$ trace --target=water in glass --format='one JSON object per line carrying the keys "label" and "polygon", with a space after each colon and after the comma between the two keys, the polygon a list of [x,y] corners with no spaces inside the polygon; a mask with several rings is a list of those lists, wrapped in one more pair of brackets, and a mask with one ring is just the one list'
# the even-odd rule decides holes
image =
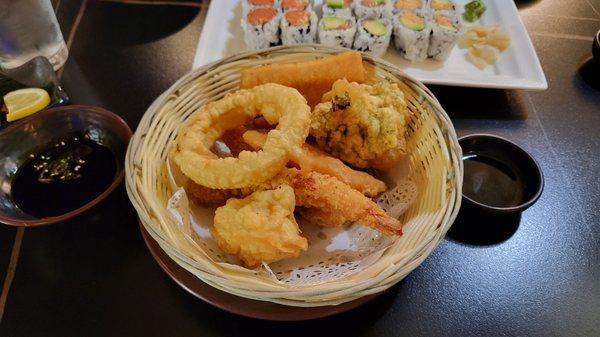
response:
{"label": "water in glass", "polygon": [[9,69],[17,67],[39,55],[47,57],[56,71],[64,64],[68,55],[68,51],[50,0],[0,0],[0,68]]}

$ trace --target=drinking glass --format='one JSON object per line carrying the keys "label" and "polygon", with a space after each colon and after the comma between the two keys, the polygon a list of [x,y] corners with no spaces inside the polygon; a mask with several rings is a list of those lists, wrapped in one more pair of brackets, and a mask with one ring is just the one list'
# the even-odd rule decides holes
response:
{"label": "drinking glass", "polygon": [[0,68],[9,69],[17,67],[37,56],[44,56],[49,59],[55,70],[59,69],[65,62],[68,56],[68,50],[58,23],[50,0],[0,0]]}

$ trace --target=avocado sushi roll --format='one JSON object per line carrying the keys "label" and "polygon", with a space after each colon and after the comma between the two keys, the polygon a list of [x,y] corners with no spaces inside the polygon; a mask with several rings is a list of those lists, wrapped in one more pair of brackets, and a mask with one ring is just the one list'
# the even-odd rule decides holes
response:
{"label": "avocado sushi roll", "polygon": [[323,3],[323,16],[341,16],[352,17],[352,0],[324,0]]}
{"label": "avocado sushi roll", "polygon": [[354,12],[358,18],[392,18],[392,5],[390,0],[354,0]]}
{"label": "avocado sushi roll", "polygon": [[346,48],[352,48],[353,43],[356,32],[356,23],[353,17],[335,16],[325,16],[320,21],[318,30],[319,42],[324,45],[331,46],[338,46]]}
{"label": "avocado sushi roll", "polygon": [[259,49],[266,48],[280,44],[279,43],[279,24],[281,20],[281,15],[279,10],[273,7],[255,7],[243,15],[242,20],[242,27],[244,31],[244,39],[246,44],[249,49]]}
{"label": "avocado sushi roll", "polygon": [[396,47],[405,58],[411,61],[422,60],[426,59],[428,55],[429,43],[431,31],[431,26],[427,17],[423,11],[409,11],[405,10],[395,15],[393,21],[394,43]]}
{"label": "avocado sushi roll", "polygon": [[311,1],[307,0],[281,0],[281,8],[284,13],[288,11],[299,11],[312,10],[312,5]]}
{"label": "avocado sushi roll", "polygon": [[452,0],[430,0],[430,6],[432,10],[443,10],[454,11],[456,8],[456,6]]}
{"label": "avocado sushi roll", "polygon": [[284,13],[280,23],[281,34],[282,45],[288,45],[304,43],[314,43],[316,39],[318,19],[315,13],[311,10],[305,10],[301,11],[289,11]]}
{"label": "avocado sushi roll", "polygon": [[354,43],[353,48],[357,50],[367,52],[375,56],[382,56],[386,51],[390,42],[392,30],[392,26],[390,20],[386,18],[367,18],[358,20],[357,31]]}
{"label": "avocado sushi roll", "polygon": [[452,49],[461,35],[462,26],[461,25],[460,19],[456,13],[451,11],[434,11],[431,21],[431,26],[432,32],[428,52],[428,56],[438,60],[445,60],[449,55]]}

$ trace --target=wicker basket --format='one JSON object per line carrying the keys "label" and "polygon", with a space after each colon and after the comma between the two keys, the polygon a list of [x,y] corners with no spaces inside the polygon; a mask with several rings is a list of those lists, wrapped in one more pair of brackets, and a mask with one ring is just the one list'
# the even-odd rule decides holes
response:
{"label": "wicker basket", "polygon": [[126,185],[129,196],[144,227],[174,261],[203,281],[223,291],[248,298],[295,306],[311,306],[336,305],[385,290],[399,281],[420,264],[438,245],[453,222],[460,207],[463,169],[460,150],[455,132],[450,120],[436,99],[427,88],[389,63],[364,54],[363,58],[376,77],[398,83],[405,94],[411,113],[407,140],[409,153],[409,176],[418,185],[419,197],[401,218],[405,225],[405,234],[384,252],[379,260],[365,269],[339,280],[308,286],[292,286],[238,266],[214,263],[194,241],[183,235],[168,213],[166,204],[173,191],[169,183],[165,166],[169,144],[174,140],[179,126],[191,115],[208,102],[222,98],[227,93],[238,89],[240,70],[266,64],[306,61],[337,53],[343,50],[319,45],[303,45],[288,47],[279,47],[237,55],[204,66],[183,77],[153,103],[143,117],[130,143],[126,159]]}

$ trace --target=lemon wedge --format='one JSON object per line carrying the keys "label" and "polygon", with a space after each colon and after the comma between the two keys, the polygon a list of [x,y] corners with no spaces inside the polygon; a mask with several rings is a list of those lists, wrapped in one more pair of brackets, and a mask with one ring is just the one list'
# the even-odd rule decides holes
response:
{"label": "lemon wedge", "polygon": [[4,103],[8,109],[7,121],[11,122],[23,118],[39,111],[46,107],[50,102],[50,98],[48,94],[45,90],[37,88],[27,88],[10,92],[4,96]]}

